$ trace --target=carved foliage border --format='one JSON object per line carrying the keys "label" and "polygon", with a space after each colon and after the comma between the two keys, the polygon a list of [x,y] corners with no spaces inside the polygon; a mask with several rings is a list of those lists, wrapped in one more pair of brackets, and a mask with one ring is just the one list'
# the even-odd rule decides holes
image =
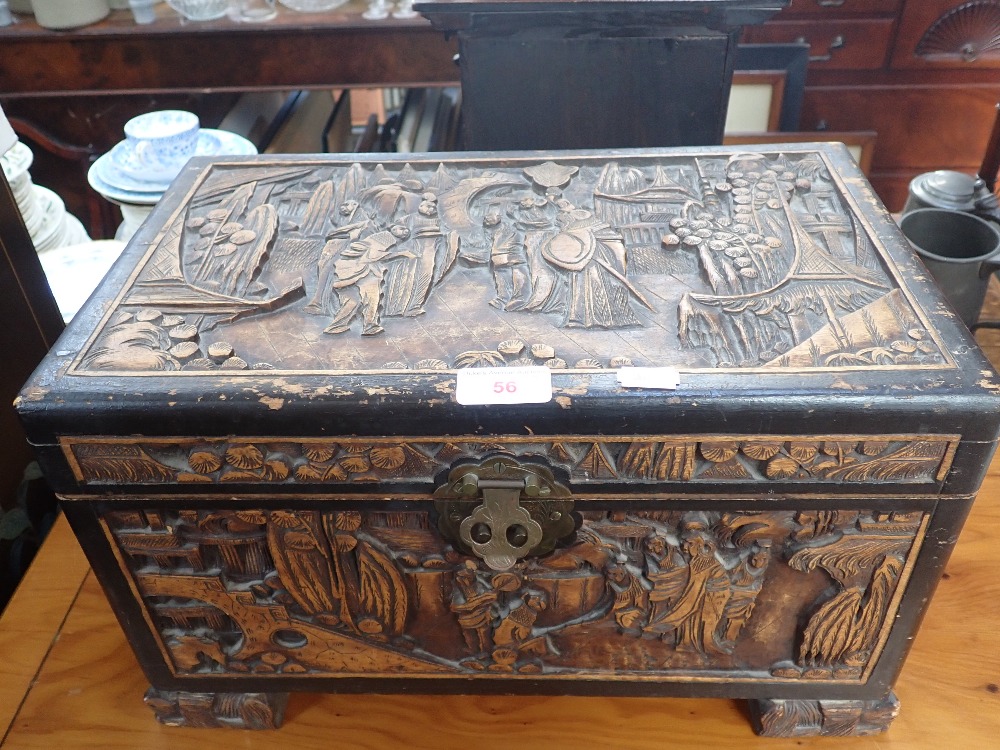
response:
{"label": "carved foliage border", "polygon": [[398,438],[380,441],[369,438],[145,438],[141,439],[61,438],[64,453],[78,482],[95,485],[177,483],[195,485],[238,483],[274,484],[372,483],[395,480],[429,480],[458,459],[476,458],[493,451],[545,456],[553,464],[565,468],[575,482],[646,481],[741,482],[928,483],[944,480],[961,437],[956,435],[892,435],[744,436],[587,436],[528,438],[518,436]]}

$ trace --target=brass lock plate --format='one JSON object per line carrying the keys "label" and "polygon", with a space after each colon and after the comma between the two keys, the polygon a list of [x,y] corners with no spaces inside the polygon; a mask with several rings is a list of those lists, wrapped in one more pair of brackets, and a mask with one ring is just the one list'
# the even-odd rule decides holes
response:
{"label": "brass lock plate", "polygon": [[577,524],[573,511],[573,500],[569,489],[557,481],[548,467],[507,456],[497,456],[475,463],[463,463],[451,469],[447,482],[435,491],[435,504],[438,515],[438,529],[461,552],[477,555],[493,570],[506,570],[525,557],[542,555],[551,551],[559,541],[575,532]]}

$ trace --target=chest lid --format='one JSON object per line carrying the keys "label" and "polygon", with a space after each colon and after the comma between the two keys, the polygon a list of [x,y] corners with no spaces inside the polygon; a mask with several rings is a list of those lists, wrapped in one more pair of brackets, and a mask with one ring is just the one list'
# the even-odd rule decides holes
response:
{"label": "chest lid", "polygon": [[[275,157],[192,160],[18,399],[33,441],[44,444],[63,434],[267,434],[366,435],[732,432],[799,433],[929,429],[983,441],[996,438],[995,375],[940,296],[842,145],[806,143],[751,151],[716,148],[558,153]],[[542,404],[470,407],[455,402],[456,372],[465,368],[543,365],[553,370],[553,400]],[[616,372],[629,366],[676,368],[681,382],[677,390],[622,387]]]}

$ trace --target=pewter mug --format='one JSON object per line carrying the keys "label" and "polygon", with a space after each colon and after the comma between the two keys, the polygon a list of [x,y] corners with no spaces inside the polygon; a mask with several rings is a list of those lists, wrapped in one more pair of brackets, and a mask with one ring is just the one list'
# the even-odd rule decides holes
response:
{"label": "pewter mug", "polygon": [[1000,234],[992,223],[967,212],[935,208],[921,208],[905,213],[900,221],[901,229],[965,325],[971,328],[977,323],[991,275],[1000,269]]}

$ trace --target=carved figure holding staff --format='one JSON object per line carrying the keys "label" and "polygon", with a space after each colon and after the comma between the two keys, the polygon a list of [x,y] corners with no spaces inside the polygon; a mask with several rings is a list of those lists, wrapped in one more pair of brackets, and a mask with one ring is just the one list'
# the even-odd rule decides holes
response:
{"label": "carved figure holding staff", "polygon": [[381,322],[382,287],[386,269],[386,262],[397,257],[415,257],[406,251],[391,252],[392,248],[409,237],[409,230],[404,226],[396,224],[387,231],[380,231],[353,242],[343,250],[341,258],[334,262],[335,281],[332,286],[340,298],[341,306],[330,325],[325,329],[326,333],[338,334],[347,331],[355,317],[360,314],[363,322],[361,335],[374,335],[384,331]]}
{"label": "carved figure holding staff", "polygon": [[371,218],[360,211],[358,201],[348,200],[339,207],[338,214],[345,223],[333,230],[328,236],[317,263],[318,277],[315,292],[305,307],[306,311],[317,314],[330,313],[333,301],[331,297],[335,261],[340,258],[342,251],[354,241],[358,240],[364,231],[372,226]]}

